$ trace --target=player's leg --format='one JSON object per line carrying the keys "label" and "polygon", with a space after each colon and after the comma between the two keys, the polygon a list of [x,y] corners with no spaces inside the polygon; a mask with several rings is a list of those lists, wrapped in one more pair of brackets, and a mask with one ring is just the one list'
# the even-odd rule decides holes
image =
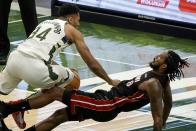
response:
{"label": "player's leg", "polygon": [[[22,100],[17,101],[19,102],[5,103],[1,102],[0,105],[0,113],[2,114],[2,118],[4,118],[8,115],[12,113],[14,113],[13,115],[14,119],[19,127],[22,129],[25,128],[26,125],[24,120],[23,118],[25,109],[26,110],[35,109],[40,108],[56,100],[62,101],[63,93],[65,89],[57,87],[53,87],[47,90],[46,88],[43,92],[42,92],[34,96],[30,96],[29,98]],[[20,117],[22,119],[16,119]]]}
{"label": "player's leg", "polygon": [[[63,88],[57,87],[59,86],[55,86],[47,89],[43,89],[42,92],[34,96],[32,96],[17,103],[5,103],[1,102],[0,105],[0,111],[4,118],[8,115],[14,112],[26,110],[35,109],[40,108],[54,101],[55,100],[62,101],[63,93],[65,89]],[[8,107],[8,111],[7,109]]]}
{"label": "player's leg", "polygon": [[[20,107],[22,103],[27,103],[25,104],[26,106],[26,110],[35,109],[43,107],[43,106],[48,104],[54,101],[55,100],[60,100],[61,98],[60,99],[61,94],[60,93],[64,92],[58,87],[53,87],[55,88],[51,88],[51,90],[46,90],[42,92],[40,91],[33,94],[26,98],[27,99],[21,100],[11,101],[11,108],[17,106],[18,106],[19,111],[12,113],[12,116],[16,123],[19,128],[24,129],[26,127],[26,123],[24,119],[24,116],[25,110],[20,110]],[[13,110],[16,111],[16,108]],[[39,99],[39,101],[36,100]]]}
{"label": "player's leg", "polygon": [[10,102],[3,106],[1,103],[0,105],[0,109],[1,107],[2,106],[5,108],[0,110],[2,111],[7,108],[9,108],[9,110],[6,110],[5,114],[11,114],[12,112],[12,115],[16,123],[19,128],[24,129],[26,127],[26,123],[24,119],[24,112],[27,110],[40,108],[46,105],[51,103],[55,100],[57,100],[61,101],[62,99],[64,89],[57,87],[53,87],[49,90],[45,89],[42,93],[41,91],[33,94],[25,99],[15,100],[17,101],[12,101]]}
{"label": "player's leg", "polygon": [[7,56],[9,52],[10,48],[10,43],[7,33],[8,24],[8,20],[10,9],[11,4],[12,0],[0,0],[0,64],[6,64]]}
{"label": "player's leg", "polygon": [[[15,73],[29,83],[32,83],[36,85],[40,85],[40,87],[43,87],[52,86],[54,87],[50,88],[49,87],[44,89],[41,94],[35,96],[24,100],[18,103],[12,104],[14,103],[1,103],[0,102],[1,106],[0,110],[3,115],[3,117],[5,117],[9,114],[14,112],[27,110],[32,109],[36,109],[44,106],[54,101],[54,100],[58,100],[61,101],[63,93],[64,88],[56,87],[58,86],[53,86],[54,85],[62,86],[62,87],[68,84],[73,78],[73,73],[68,69],[61,66],[56,65],[52,68],[54,72],[52,73],[58,74],[58,76],[56,80],[52,80],[50,77],[50,74],[47,69],[49,69],[44,65],[43,67],[43,63],[42,61],[38,61],[30,58],[25,59],[24,57],[21,61],[23,63],[22,70],[21,69],[16,71]],[[35,66],[28,66],[29,65],[37,65]],[[26,64],[24,63],[28,63],[28,65],[24,65]],[[9,108],[9,110],[6,110],[6,108]],[[29,69],[29,68],[31,68],[30,72]],[[27,68],[26,68],[27,66],[29,67]],[[44,81],[39,81],[42,80]]]}
{"label": "player's leg", "polygon": [[[15,69],[11,69],[11,70],[6,66],[4,70],[1,72],[0,73],[0,94],[3,95],[8,95],[18,84],[21,80],[15,77],[11,76],[8,72],[13,70]],[[3,131],[11,131],[6,125],[2,119],[0,122],[0,130]],[[7,65],[9,65],[8,63],[10,62],[8,62]],[[0,117],[2,117],[1,114]]]}
{"label": "player's leg", "polygon": [[[40,93],[35,96],[32,96],[26,99],[28,100],[31,107],[31,108],[36,109],[44,106],[54,101],[55,100],[62,101],[63,93],[65,89],[64,88],[66,85],[70,83],[74,76],[72,75],[74,75],[71,70],[60,65],[51,65],[53,73],[59,76],[58,77],[56,80],[52,80],[50,75],[52,74],[50,73],[46,72],[47,80],[48,81],[43,82],[44,84],[42,89]],[[51,87],[47,87],[48,85],[53,86]]]}
{"label": "player's leg", "polygon": [[63,67],[59,65],[54,65],[52,69],[53,69],[53,73],[58,74],[58,79],[54,80],[53,81],[50,77],[50,73],[48,74],[47,72],[46,74],[48,77],[47,82],[42,82],[46,85],[41,85],[44,87],[44,86],[47,87],[49,85],[53,86],[53,87],[43,88],[42,88],[41,92],[40,92],[35,95],[33,95],[27,98],[26,100],[28,101],[31,108],[36,109],[44,106],[54,101],[55,100],[62,101],[63,93],[65,89],[64,88],[66,85],[70,83],[73,78],[73,73],[67,68]]}
{"label": "player's leg", "polygon": [[22,80],[18,77],[16,77],[18,76],[14,74],[17,69],[16,70],[15,66],[18,62],[17,59],[14,58],[15,54],[15,53],[12,52],[9,56],[8,59],[7,63],[3,71],[1,72],[0,73],[0,90],[1,94],[6,95],[8,94],[17,87],[18,83]]}
{"label": "player's leg", "polygon": [[18,111],[22,111],[27,110],[40,108],[56,100],[62,101],[64,93],[65,88],[60,88],[56,86],[49,89],[45,89],[41,94],[34,97],[32,97],[19,101],[21,102],[15,103],[8,103],[0,102],[0,114],[2,118],[4,118],[8,116],[10,114]]}
{"label": "player's leg", "polygon": [[44,120],[33,126],[25,130],[26,131],[51,131],[53,129],[57,126],[64,122],[69,120],[67,110],[66,108],[62,108],[64,109],[60,109],[56,111],[50,116]]}
{"label": "player's leg", "polygon": [[[97,121],[109,121],[113,119],[117,116],[118,112],[115,109],[111,110],[109,109],[105,111],[103,109],[105,108],[103,108],[99,111],[96,109],[91,105],[92,109],[90,109],[90,106],[79,102],[81,99],[83,102],[82,98],[85,99],[84,102],[89,100],[89,102],[91,101],[93,105],[96,105],[97,102],[95,101],[99,101],[100,104],[100,100],[105,100],[105,98],[99,97],[101,95],[97,95],[94,93],[86,93],[81,91],[65,90],[64,93],[63,98],[63,102],[69,107],[62,109],[56,111],[56,112],[46,119],[31,127],[24,131],[49,131],[53,129],[57,126],[64,122],[69,121],[80,121],[91,118]],[[105,104],[109,105],[107,99]],[[74,99],[74,103],[72,100],[70,99]],[[79,103],[75,102],[78,101]]]}
{"label": "player's leg", "polygon": [[66,104],[69,107],[61,109],[58,110],[46,119],[31,127],[25,130],[26,131],[49,131],[53,129],[57,126],[64,122],[69,121],[74,121],[79,120],[77,116],[78,115],[72,115],[71,112],[70,104],[71,104],[70,100],[72,93],[76,92],[75,91],[69,90],[65,90],[63,93],[62,102]]}
{"label": "player's leg", "polygon": [[21,15],[25,29],[27,37],[30,35],[38,24],[37,16],[36,11],[36,9],[35,0],[18,0],[18,1],[20,8]]}
{"label": "player's leg", "polygon": [[[55,100],[60,100],[61,97],[62,99],[63,92],[63,88],[60,88],[54,85],[58,84],[57,85],[59,86],[68,84],[73,78],[73,73],[68,69],[61,66],[55,65],[52,69],[52,73],[47,69],[49,69],[42,60],[34,58],[17,51],[15,51],[11,53],[11,54],[8,61],[8,65],[5,67],[9,69],[14,69],[8,73],[12,74],[10,75],[16,76],[24,80],[30,84],[35,86],[36,87],[45,87],[41,94],[37,95],[34,97],[28,98],[15,103],[16,102],[9,103],[5,103],[1,102],[0,105],[0,112],[2,113],[2,117],[4,117],[5,118],[8,114],[19,111],[23,111],[31,109],[36,109],[44,106],[54,101]],[[51,74],[54,74],[58,74],[58,76],[56,80],[51,79]],[[6,109],[9,108],[9,110]]]}

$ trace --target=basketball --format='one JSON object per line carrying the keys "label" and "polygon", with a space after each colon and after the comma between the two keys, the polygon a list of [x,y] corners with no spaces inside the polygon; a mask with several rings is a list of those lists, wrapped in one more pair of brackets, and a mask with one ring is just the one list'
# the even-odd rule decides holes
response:
{"label": "basketball", "polygon": [[69,87],[73,89],[78,89],[80,86],[80,77],[78,73],[75,69],[71,69],[74,75],[74,77],[72,81],[67,85],[66,86],[65,88]]}

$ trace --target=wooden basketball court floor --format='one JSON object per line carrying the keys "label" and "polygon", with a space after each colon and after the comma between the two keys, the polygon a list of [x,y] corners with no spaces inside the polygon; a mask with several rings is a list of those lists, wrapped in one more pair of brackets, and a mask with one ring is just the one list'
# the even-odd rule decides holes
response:
{"label": "wooden basketball court floor", "polygon": [[[191,75],[187,78],[181,79],[171,83],[173,95],[173,106],[170,117],[167,122],[167,125],[164,130],[171,131],[196,131],[196,96],[195,98],[196,90],[196,79],[195,75]],[[152,119],[150,109],[148,105],[140,109],[130,112],[124,112],[119,114],[117,118],[109,122],[102,123],[96,122],[92,120],[87,120],[80,123],[78,122],[70,122],[64,123],[57,127],[54,131],[103,131],[146,131],[152,130]],[[50,115],[56,110],[60,108],[64,108],[66,105],[56,101],[40,109],[30,111],[25,113],[25,119],[27,123],[27,127],[28,127],[44,119]],[[104,89],[109,90],[110,86],[100,79],[96,77],[94,78],[83,79],[81,82],[81,90],[92,92],[97,89]],[[136,76],[150,69],[148,68],[142,68],[140,69],[127,71],[114,74],[111,74],[111,77],[122,80]],[[7,101],[19,99],[28,96],[33,92],[17,89],[15,89],[12,93],[7,96],[0,96],[0,100]],[[16,125],[11,116],[10,116],[4,120],[9,128],[15,131],[21,131]],[[13,25],[10,25],[11,29],[11,33],[21,27],[21,24],[17,24]],[[19,40],[25,37],[21,36],[18,38],[13,37],[12,40]],[[192,66],[191,74],[194,74],[195,66]],[[13,32],[13,36],[19,35],[19,33]],[[20,35],[25,32],[19,30]],[[18,19],[13,22],[8,23],[14,23],[18,21]],[[18,13],[12,15],[17,15]]]}
{"label": "wooden basketball court floor", "polygon": [[[171,83],[172,90],[173,94],[173,101],[174,101],[172,110],[169,119],[168,119],[166,128],[163,130],[186,131],[196,131],[196,96],[195,98],[196,90],[196,77],[191,78],[185,78]],[[54,131],[60,131],[64,130],[69,131],[122,131],[134,130],[135,131],[152,130],[152,124],[153,120],[152,119],[149,104],[141,109],[129,112],[120,113],[118,117],[111,121],[102,123],[91,120],[87,120],[82,122],[70,122],[64,123],[57,127]],[[25,113],[25,119],[27,123],[27,127],[40,121],[47,117],[51,114],[56,110],[66,106],[56,101],[40,109],[30,111]],[[85,79],[81,81],[81,90],[92,92],[97,89],[104,89],[109,90],[110,86],[100,79],[96,77],[97,78],[93,78]],[[133,77],[151,69],[149,67],[140,69],[129,71],[113,74],[110,77],[115,78],[122,80],[128,78]],[[24,98],[33,92],[16,89],[8,96],[0,96],[0,99],[6,101],[22,98]],[[5,120],[9,128],[10,128],[14,131],[19,131],[11,116],[5,119]]]}

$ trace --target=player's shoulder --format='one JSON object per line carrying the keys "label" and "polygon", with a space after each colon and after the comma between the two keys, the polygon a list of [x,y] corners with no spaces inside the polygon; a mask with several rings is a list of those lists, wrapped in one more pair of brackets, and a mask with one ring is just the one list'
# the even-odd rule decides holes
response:
{"label": "player's shoulder", "polygon": [[72,32],[79,32],[79,30],[75,28],[75,27],[68,23],[65,23],[65,29],[66,29]]}
{"label": "player's shoulder", "polygon": [[73,26],[69,24],[66,24],[65,27],[65,32],[66,34],[70,34],[72,37],[81,36],[82,36],[82,33],[77,29]]}
{"label": "player's shoulder", "polygon": [[147,80],[146,79],[145,84],[150,87],[157,85],[161,84],[160,83],[158,79],[156,78],[151,78]]}

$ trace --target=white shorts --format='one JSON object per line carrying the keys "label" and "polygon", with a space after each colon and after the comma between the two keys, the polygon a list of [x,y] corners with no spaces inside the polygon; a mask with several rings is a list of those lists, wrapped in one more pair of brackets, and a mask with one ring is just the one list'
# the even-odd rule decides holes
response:
{"label": "white shorts", "polygon": [[60,87],[65,87],[72,80],[74,75],[71,70],[60,65],[46,65],[43,60],[36,58],[35,58],[16,50],[11,53],[9,57],[5,68],[0,74],[0,92],[5,94],[9,94],[14,88],[16,88],[20,81],[23,80],[29,84],[30,85],[36,88],[49,88],[54,86],[57,85]]}

